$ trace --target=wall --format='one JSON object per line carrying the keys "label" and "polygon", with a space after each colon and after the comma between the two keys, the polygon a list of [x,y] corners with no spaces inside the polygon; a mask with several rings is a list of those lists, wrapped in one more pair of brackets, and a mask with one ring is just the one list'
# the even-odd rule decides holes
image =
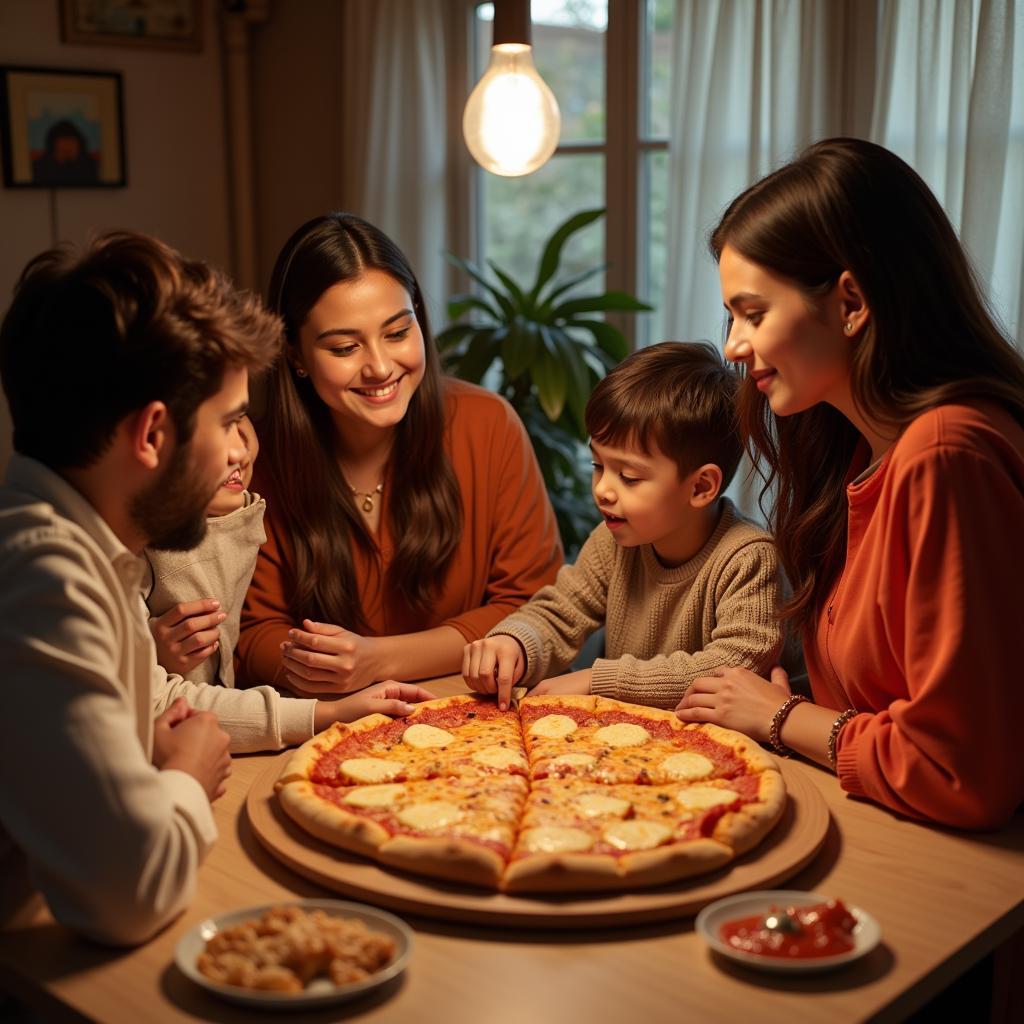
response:
{"label": "wall", "polygon": [[256,221],[258,228],[258,276],[260,289],[265,291],[277,253],[294,230],[311,217],[344,206],[342,154],[341,51],[343,4],[335,0],[274,0],[268,20],[251,28],[254,155],[256,174]]}
{"label": "wall", "polygon": [[[188,255],[230,268],[230,245],[221,50],[216,0],[204,2],[203,45],[197,54],[117,46],[98,47],[62,44],[60,40],[57,0],[1,0],[0,5],[0,64],[119,71],[122,76],[128,185],[119,189],[0,189],[0,312],[6,310],[14,284],[26,261],[56,241],[84,242],[93,232],[111,228],[131,228],[156,235]],[[0,398],[0,472],[11,452],[11,433],[6,402]]]}

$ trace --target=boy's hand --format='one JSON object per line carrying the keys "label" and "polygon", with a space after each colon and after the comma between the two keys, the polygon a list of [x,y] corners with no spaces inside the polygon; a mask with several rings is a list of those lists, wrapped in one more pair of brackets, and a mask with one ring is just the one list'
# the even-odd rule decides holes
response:
{"label": "boy's hand", "polygon": [[507,635],[497,635],[472,642],[465,647],[463,660],[462,673],[468,687],[474,691],[484,693],[497,693],[499,706],[502,711],[507,710],[510,702],[512,687],[524,676],[526,665],[525,655],[521,644],[514,638]]}
{"label": "boy's hand", "polygon": [[530,690],[530,695],[579,694],[584,695],[591,693],[591,670],[587,669],[541,681],[537,686]]}
{"label": "boy's hand", "polygon": [[321,693],[332,691],[342,694],[360,690],[377,680],[377,667],[374,656],[375,638],[362,636],[335,625],[320,623],[305,619],[301,630],[296,628],[289,631],[289,640],[282,643],[282,662],[287,680],[292,689],[299,693]]}
{"label": "boy's hand", "polygon": [[329,727],[335,721],[349,722],[374,713],[379,713],[397,717],[405,717],[413,711],[415,703],[435,699],[435,695],[426,689],[413,684],[390,681],[378,684],[336,701],[318,701],[314,713],[314,730],[318,733]]}
{"label": "boy's hand", "polygon": [[187,677],[191,670],[215,652],[219,645],[219,624],[227,617],[220,609],[220,603],[213,599],[202,599],[196,601],[179,603],[157,618],[150,619],[149,625],[156,645],[159,664],[167,670]]}
{"label": "boy's hand", "polygon": [[183,698],[179,698],[155,720],[153,764],[160,770],[178,769],[193,776],[203,788],[211,802],[223,795],[231,768],[229,749],[230,737],[220,726],[213,712],[201,712],[191,708]]}

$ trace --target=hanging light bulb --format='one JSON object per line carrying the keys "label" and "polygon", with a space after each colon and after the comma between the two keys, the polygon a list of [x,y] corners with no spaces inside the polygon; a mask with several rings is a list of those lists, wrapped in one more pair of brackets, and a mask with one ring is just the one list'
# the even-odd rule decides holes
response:
{"label": "hanging light bulb", "polygon": [[529,0],[496,0],[490,64],[470,95],[464,112],[463,129],[466,144],[473,158],[487,170],[502,176],[521,176],[535,171],[549,159],[557,147],[561,124],[558,102],[535,68],[530,41]]}

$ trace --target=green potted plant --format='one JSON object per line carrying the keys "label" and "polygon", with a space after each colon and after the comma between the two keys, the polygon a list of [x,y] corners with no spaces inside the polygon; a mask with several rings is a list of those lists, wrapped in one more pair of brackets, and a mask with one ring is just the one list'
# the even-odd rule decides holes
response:
{"label": "green potted plant", "polygon": [[436,337],[446,370],[463,379],[479,384],[490,371],[498,392],[510,402],[521,417],[531,438],[558,520],[563,543],[570,556],[576,552],[598,519],[591,500],[584,411],[591,390],[603,374],[628,354],[628,342],[617,328],[594,315],[610,311],[635,313],[652,309],[631,295],[617,290],[585,295],[568,293],[607,268],[604,263],[564,279],[558,275],[563,247],[571,236],[604,215],[604,208],[578,212],[558,227],[546,242],[532,286],[523,286],[490,260],[494,281],[477,265],[448,253],[448,258],[479,284],[481,292],[453,296],[448,305],[449,318],[454,322]]}

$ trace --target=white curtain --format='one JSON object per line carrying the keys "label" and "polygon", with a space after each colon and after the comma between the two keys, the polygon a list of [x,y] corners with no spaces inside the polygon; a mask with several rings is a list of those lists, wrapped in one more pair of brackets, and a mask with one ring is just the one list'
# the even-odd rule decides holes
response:
{"label": "white curtain", "polygon": [[446,68],[453,58],[446,50],[446,20],[452,14],[449,0],[373,0],[372,4],[362,0],[345,4],[342,49],[342,86],[347,108],[342,157],[347,176],[347,201],[351,210],[382,229],[401,247],[419,279],[433,323],[441,325],[448,288],[443,252],[447,245],[447,127]]}
{"label": "white curtain", "polygon": [[1024,348],[1024,4],[1014,0],[922,0],[916,4],[898,0],[879,0],[877,92],[870,137],[898,154],[918,171],[937,195],[957,229],[991,300],[993,310],[1020,348]]}
{"label": "white curtain", "polygon": [[1020,346],[1024,340],[1024,2],[1004,0],[677,0],[674,28],[672,114],[666,282],[665,337],[722,339],[724,321],[716,270],[706,248],[706,237],[729,201],[754,180],[786,161],[815,139],[836,135],[863,136],[893,149],[923,175],[958,228],[999,318]]}

